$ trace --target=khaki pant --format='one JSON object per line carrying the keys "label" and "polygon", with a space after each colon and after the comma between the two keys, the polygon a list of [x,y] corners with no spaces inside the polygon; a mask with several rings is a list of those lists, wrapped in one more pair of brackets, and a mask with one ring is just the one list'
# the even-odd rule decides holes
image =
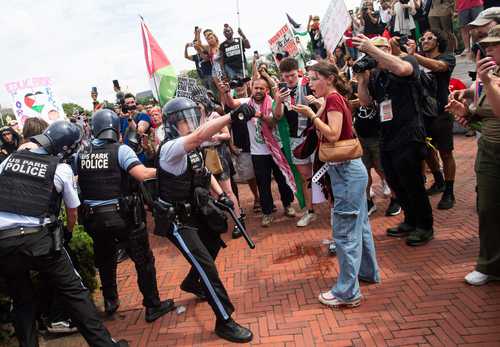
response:
{"label": "khaki pant", "polygon": [[482,138],[479,140],[478,151],[475,167],[477,178],[478,200],[479,228],[480,252],[477,261],[476,270],[482,273],[494,276],[500,276],[500,220],[498,216],[500,209],[500,144],[489,142]]}

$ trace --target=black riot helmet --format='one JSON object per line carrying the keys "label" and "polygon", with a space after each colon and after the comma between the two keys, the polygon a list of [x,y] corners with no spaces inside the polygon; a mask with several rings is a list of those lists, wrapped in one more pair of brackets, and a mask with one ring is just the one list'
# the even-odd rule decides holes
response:
{"label": "black riot helmet", "polygon": [[53,123],[41,134],[31,138],[31,140],[37,143],[46,150],[49,154],[57,156],[61,158],[68,158],[78,149],[83,135],[81,128],[77,124],[61,120]]}
{"label": "black riot helmet", "polygon": [[190,133],[193,131],[199,126],[200,112],[196,103],[188,98],[184,97],[176,97],[167,103],[163,108],[163,121],[167,139],[173,139],[182,135],[179,132],[179,123],[184,121]]}
{"label": "black riot helmet", "polygon": [[118,115],[113,111],[108,109],[103,109],[94,113],[91,120],[91,127],[92,133],[95,138],[100,139],[108,140],[116,142],[119,140],[120,128],[120,119]]}

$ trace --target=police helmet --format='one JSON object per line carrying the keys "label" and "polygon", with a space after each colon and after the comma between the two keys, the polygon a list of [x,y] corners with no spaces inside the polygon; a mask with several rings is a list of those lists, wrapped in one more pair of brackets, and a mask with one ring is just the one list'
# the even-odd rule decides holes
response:
{"label": "police helmet", "polygon": [[103,109],[94,113],[91,121],[91,125],[92,133],[94,137],[99,139],[110,140],[116,142],[119,140],[120,128],[120,119],[118,115],[113,111],[108,109]]}
{"label": "police helmet", "polygon": [[61,158],[66,158],[72,155],[79,147],[83,134],[80,126],[70,122],[61,120],[53,123],[41,134],[33,137],[31,139],[45,149],[49,154],[57,156]]}
{"label": "police helmet", "polygon": [[166,138],[172,139],[181,136],[179,132],[179,122],[185,122],[188,131],[191,132],[195,130],[199,124],[200,112],[196,103],[188,98],[184,97],[176,97],[167,103],[163,108],[163,122],[165,126]]}

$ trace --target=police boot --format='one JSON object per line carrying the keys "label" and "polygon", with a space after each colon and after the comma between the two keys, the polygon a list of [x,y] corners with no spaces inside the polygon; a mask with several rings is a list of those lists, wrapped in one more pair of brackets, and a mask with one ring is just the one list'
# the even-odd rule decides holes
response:
{"label": "police boot", "polygon": [[145,320],[148,322],[152,322],[159,318],[165,314],[175,309],[175,305],[173,300],[172,299],[168,299],[166,300],[161,302],[160,305],[153,307],[146,307]]}
{"label": "police boot", "polygon": [[120,305],[120,300],[117,298],[110,298],[108,299],[104,298],[104,301],[105,313],[109,316],[113,315],[118,309]]}
{"label": "police boot", "polygon": [[206,299],[205,291],[199,281],[190,281],[186,279],[180,284],[180,289],[184,291],[192,294],[199,298],[201,300],[205,301]]}
{"label": "police boot", "polygon": [[[236,239],[242,236],[243,235],[240,229],[235,225],[232,232],[232,238],[235,239]],[[243,226],[244,228],[245,226],[244,217],[242,216],[241,215],[238,219]]]}
{"label": "police boot", "polygon": [[227,320],[221,320],[217,319],[215,330],[215,333],[220,337],[226,340],[237,343],[243,343],[250,342],[253,338],[253,333],[248,329],[242,326],[237,323],[231,318]]}

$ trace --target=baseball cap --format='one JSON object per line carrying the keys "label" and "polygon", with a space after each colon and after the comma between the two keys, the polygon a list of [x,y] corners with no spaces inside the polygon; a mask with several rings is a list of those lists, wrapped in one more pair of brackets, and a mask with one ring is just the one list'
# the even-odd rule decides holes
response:
{"label": "baseball cap", "polygon": [[500,23],[489,30],[488,35],[488,36],[480,41],[480,43],[493,44],[499,44],[500,42]]}
{"label": "baseball cap", "polygon": [[493,20],[500,17],[500,7],[491,7],[481,12],[476,18],[476,19],[468,24],[470,26],[474,26],[478,27],[486,25],[492,21]]}
{"label": "baseball cap", "polygon": [[372,38],[371,41],[376,47],[390,47],[389,40],[388,42],[387,38],[381,36],[377,36]]}

